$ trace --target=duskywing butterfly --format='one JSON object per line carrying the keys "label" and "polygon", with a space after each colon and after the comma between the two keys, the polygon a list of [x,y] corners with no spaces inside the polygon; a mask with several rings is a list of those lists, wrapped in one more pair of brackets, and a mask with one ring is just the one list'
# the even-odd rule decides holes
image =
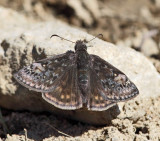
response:
{"label": "duskywing butterfly", "polygon": [[[122,72],[101,58],[95,55],[88,54],[86,45],[87,41],[85,40],[79,40],[75,42],[75,52],[71,51],[67,51],[66,53],[54,56],[46,59],[40,60],[28,66],[26,66],[17,72],[14,76],[17,81],[24,86],[34,91],[41,92],[44,99],[48,102],[61,109],[69,110],[73,110],[81,108],[87,106],[88,110],[97,111],[103,111],[116,104],[117,102],[129,100],[129,99],[133,98],[139,94],[138,90],[134,83],[130,81],[126,75]],[[61,37],[57,35],[51,35],[56,36]]]}

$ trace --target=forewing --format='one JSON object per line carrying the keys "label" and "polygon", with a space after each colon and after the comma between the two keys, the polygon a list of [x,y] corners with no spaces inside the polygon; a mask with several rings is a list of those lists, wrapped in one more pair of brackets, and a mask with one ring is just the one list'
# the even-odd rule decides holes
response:
{"label": "forewing", "polygon": [[40,92],[50,92],[56,86],[53,84],[57,82],[65,72],[67,70],[72,66],[74,58],[74,53],[70,51],[69,51],[64,54],[59,55],[52,57],[46,59],[40,60],[30,65],[25,67],[20,70],[15,74],[14,73],[14,78],[21,84],[26,87],[32,90],[34,90]]}
{"label": "forewing", "polygon": [[99,57],[95,55],[90,55],[91,59],[91,69],[94,70],[96,76],[98,81],[98,87],[101,91],[101,96],[102,96],[107,100],[114,101],[112,102],[124,101],[132,98],[138,95],[139,93],[138,89],[137,88],[134,83],[130,81],[126,75],[122,72],[107,62]]}
{"label": "forewing", "polygon": [[116,104],[115,102],[107,100],[103,97],[101,93],[102,93],[103,89],[103,88],[100,81],[97,76],[93,69],[90,69],[90,82],[89,86],[90,84],[89,88],[90,86],[90,91],[88,95],[88,101],[87,106],[89,110],[96,111],[102,111],[106,110],[112,106]]}
{"label": "forewing", "polygon": [[48,93],[43,93],[42,96],[46,101],[52,104],[56,107],[61,109],[70,110],[78,109],[82,107],[83,106],[81,94],[79,87],[77,84],[77,80],[76,65],[69,70],[65,71],[65,72],[61,78],[60,80],[55,83],[55,87],[53,91]]}

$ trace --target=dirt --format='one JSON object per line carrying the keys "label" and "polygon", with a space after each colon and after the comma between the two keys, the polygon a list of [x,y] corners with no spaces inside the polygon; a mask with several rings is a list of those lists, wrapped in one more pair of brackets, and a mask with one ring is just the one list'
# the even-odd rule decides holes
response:
{"label": "dirt", "polygon": [[[17,138],[24,140],[26,138],[29,140],[43,140],[47,141],[52,140],[90,140],[88,139],[97,140],[108,140],[106,141],[113,140],[117,141],[126,140],[132,140],[136,141],[147,140],[156,141],[160,140],[160,108],[159,110],[160,102],[160,97],[156,98],[150,98],[143,100],[129,101],[123,108],[125,112],[120,115],[117,119],[112,120],[111,125],[107,126],[94,126],[78,122],[72,120],[68,120],[48,113],[33,113],[25,111],[22,112],[8,111],[3,108],[2,113],[4,118],[10,134],[7,135],[7,140],[11,140]],[[6,139],[6,135],[3,131],[1,126],[0,135],[2,139]],[[120,118],[122,114],[126,114],[126,118]],[[134,119],[130,118],[130,116],[134,116]],[[128,105],[132,105],[129,107]]]}
{"label": "dirt", "polygon": [[[141,1],[126,0],[122,2],[121,0],[112,0],[88,1],[88,5],[83,1],[78,4],[78,7],[75,7],[74,2],[50,0],[43,1],[33,0],[24,0],[23,2],[18,0],[11,1],[7,0],[1,0],[0,5],[9,8],[16,10],[29,17],[34,18],[38,21],[45,21],[53,19],[51,18],[56,18],[68,23],[90,33],[90,34],[95,35],[102,33],[104,40],[120,45],[128,46],[147,56],[147,57],[155,66],[158,72],[160,72],[160,55],[159,51],[160,43],[159,33],[160,27],[160,11],[159,0],[151,1],[139,0]],[[111,125],[105,126],[95,126],[71,120],[56,116],[50,113],[35,113],[27,111],[17,111],[2,109],[1,108],[4,121],[8,129],[5,129],[0,122],[0,140],[12,141],[15,140],[33,140],[37,141],[42,140],[48,141],[53,140],[74,140],[81,141],[85,140],[112,141],[148,141],[146,140],[155,141],[160,141],[160,97],[153,98],[153,97],[131,100],[122,107],[124,112],[121,113],[116,119],[112,120]],[[148,41],[150,45],[148,49],[144,43]],[[87,16],[80,16],[79,12],[83,12]],[[94,10],[87,5],[95,6],[96,7]],[[156,30],[155,34],[151,34],[152,30]],[[122,116],[126,115],[126,118],[122,118]],[[97,3],[98,7],[94,5]]]}

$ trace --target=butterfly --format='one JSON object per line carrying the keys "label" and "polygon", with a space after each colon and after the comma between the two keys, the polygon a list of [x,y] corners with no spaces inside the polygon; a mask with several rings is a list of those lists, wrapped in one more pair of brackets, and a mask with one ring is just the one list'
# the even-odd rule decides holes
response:
{"label": "butterfly", "polygon": [[[44,99],[51,104],[58,108],[66,110],[72,110],[79,109],[85,107],[89,110],[96,111],[102,111],[106,110],[117,103],[121,101],[126,101],[133,98],[139,94],[138,90],[134,83],[130,81],[128,77],[122,72],[98,56],[92,54],[88,54],[87,49],[86,40],[79,40],[75,42],[75,52],[71,51],[68,51],[65,53],[47,58],[42,60],[37,61],[32,64],[21,69],[16,73],[14,74],[14,78],[22,85],[27,88],[34,91],[41,92]],[[51,35],[56,36],[61,37],[57,35]]]}

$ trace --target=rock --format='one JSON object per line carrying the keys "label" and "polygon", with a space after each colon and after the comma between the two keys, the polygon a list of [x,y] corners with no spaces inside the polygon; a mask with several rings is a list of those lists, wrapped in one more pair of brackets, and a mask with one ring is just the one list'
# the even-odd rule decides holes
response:
{"label": "rock", "polygon": [[83,21],[86,25],[90,25],[93,24],[93,20],[88,10],[84,8],[84,7],[81,1],[68,0],[67,3],[68,5],[74,9],[77,19],[78,18]]}
{"label": "rock", "polygon": [[155,5],[156,3],[157,8],[160,8],[160,0],[155,0]]}
{"label": "rock", "polygon": [[[0,66],[0,76],[2,76],[0,79],[0,106],[8,109],[21,110],[38,111],[36,112],[45,111],[52,112],[59,115],[63,115],[70,118],[92,124],[98,125],[109,124],[112,119],[116,118],[120,111],[123,112],[122,106],[126,103],[116,105],[105,111],[101,112],[96,112],[88,111],[85,109],[81,109],[73,111],[61,110],[56,108],[42,99],[41,94],[33,91],[30,91],[17,83],[13,77],[13,73],[17,72],[19,69],[28,64],[31,64],[33,61],[41,59],[51,55],[54,55],[66,52],[68,50],[74,50],[74,44],[60,39],[55,37],[55,38],[50,39],[51,34],[57,34],[70,40],[75,41],[79,39],[85,39],[89,40],[94,37],[75,28],[73,28],[61,22],[56,20],[49,22],[44,22],[38,23],[32,19],[28,19],[21,15],[15,12],[0,7],[0,12],[5,14],[0,15],[0,34],[1,32],[0,41],[0,59],[1,57]],[[87,49],[90,54],[95,54],[99,56],[112,64],[124,72],[137,86],[139,88],[140,94],[136,99],[141,99],[149,97],[155,97],[159,95],[160,87],[160,79],[159,75],[156,70],[152,64],[149,60],[139,53],[131,49],[123,47],[118,47],[110,43],[105,42],[99,39],[95,39],[87,45],[89,46],[94,46]],[[123,114],[125,115],[120,117],[122,118],[127,115]]]}
{"label": "rock", "polygon": [[121,46],[125,46],[132,47],[136,48],[136,49],[141,51],[144,55],[148,57],[159,54],[159,50],[157,44],[156,46],[156,42],[151,38],[154,37],[158,32],[159,31],[155,29],[154,31],[154,29],[149,31],[146,29],[144,29],[140,31],[136,31],[136,35],[133,37],[129,37],[123,41],[122,41],[117,42],[117,45]]}
{"label": "rock", "polygon": [[90,11],[95,19],[101,18],[100,17],[101,15],[99,5],[97,0],[87,0],[89,1],[83,0],[83,3],[85,6],[89,11],[89,13]]}

